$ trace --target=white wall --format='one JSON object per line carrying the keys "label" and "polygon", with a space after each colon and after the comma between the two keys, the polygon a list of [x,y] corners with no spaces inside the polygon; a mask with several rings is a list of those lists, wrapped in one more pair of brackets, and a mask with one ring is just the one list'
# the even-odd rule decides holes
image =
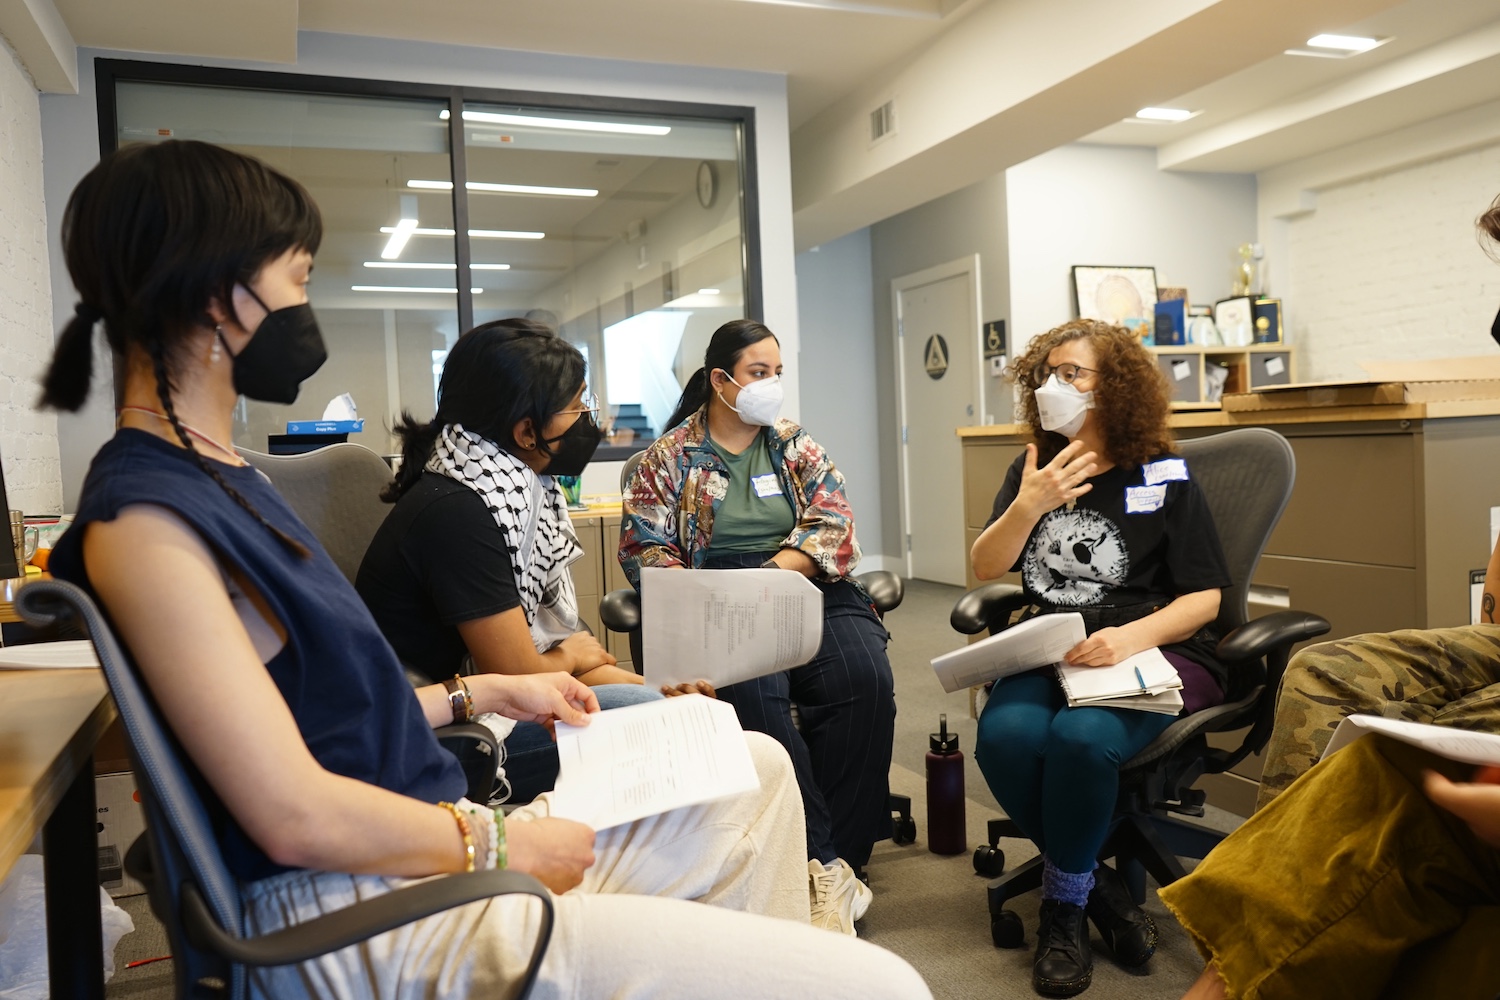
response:
{"label": "white wall", "polygon": [[1496,144],[1319,190],[1315,210],[1286,222],[1283,288],[1286,320],[1299,352],[1299,378],[1309,380],[1360,377],[1359,361],[1477,355],[1494,351],[1488,332],[1500,300],[1500,269],[1476,240],[1474,222],[1500,191],[1500,144]]}
{"label": "white wall", "polygon": [[1052,151],[1006,170],[1010,241],[1011,345],[1014,352],[1032,337],[1074,317],[1070,267],[1085,264],[1155,266],[1159,286],[1187,287],[1191,304],[1207,304],[1229,295],[1238,245],[1257,239],[1256,178],[1247,174],[1171,173],[1158,170],[1154,148],[1072,144]]}
{"label": "white wall", "polygon": [[881,458],[877,435],[880,407],[877,383],[870,230],[865,228],[796,256],[801,338],[800,354],[783,357],[789,368],[795,366],[804,374],[800,422],[828,453],[845,478],[847,491],[856,517],[857,536],[864,554],[861,569],[870,570],[888,568],[882,555],[884,507],[881,494]]}
{"label": "white wall", "polygon": [[[793,247],[786,82],[782,74],[719,70],[303,32],[298,37],[298,62],[293,66],[80,50],[80,94],[45,96],[42,100],[42,135],[47,158],[46,186],[49,203],[59,207],[47,219],[52,245],[55,320],[59,325],[75,300],[55,241],[61,207],[73,186],[99,158],[93,61],[96,57],[141,59],[357,78],[395,80],[508,89],[745,106],[754,107],[764,318],[793,352],[799,343]],[[64,487],[70,502],[75,498],[89,459],[112,431],[111,402],[97,389],[88,412],[65,422],[62,453]],[[795,419],[799,412],[797,375],[789,377],[787,415]]]}
{"label": "white wall", "polygon": [[0,449],[10,507],[35,514],[60,512],[62,498],[56,416],[33,409],[40,391],[39,378],[50,358],[53,340],[53,311],[48,277],[47,216],[43,188],[43,151],[38,93],[9,45],[0,40]]}

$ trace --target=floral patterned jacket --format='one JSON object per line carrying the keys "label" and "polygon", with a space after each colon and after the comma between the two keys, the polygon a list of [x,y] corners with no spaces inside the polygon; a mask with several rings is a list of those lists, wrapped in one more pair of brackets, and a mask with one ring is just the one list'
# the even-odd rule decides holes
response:
{"label": "floral patterned jacket", "polygon": [[[624,492],[619,560],[632,585],[638,588],[643,567],[703,566],[712,536],[714,516],[727,492],[728,469],[706,440],[706,415],[702,409],[652,443]],[[763,430],[783,491],[794,500],[797,524],[781,546],[800,549],[817,563],[817,580],[832,582],[847,578],[859,562],[860,550],[855,538],[853,515],[844,490],[844,480],[822,449],[800,426],[785,419]]]}

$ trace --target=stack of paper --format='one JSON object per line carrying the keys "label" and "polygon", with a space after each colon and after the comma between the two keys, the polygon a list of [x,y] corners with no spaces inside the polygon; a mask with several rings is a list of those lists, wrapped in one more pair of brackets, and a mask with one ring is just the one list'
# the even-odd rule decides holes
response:
{"label": "stack of paper", "polygon": [[1181,695],[1182,682],[1176,670],[1157,647],[1152,647],[1109,667],[1058,665],[1058,676],[1070,706],[1097,706],[1140,710],[1176,716],[1184,707]]}
{"label": "stack of paper", "polygon": [[1366,715],[1349,715],[1341,721],[1320,759],[1324,759],[1362,736],[1377,733],[1416,746],[1455,761],[1479,765],[1500,765],[1500,735]]}
{"label": "stack of paper", "polygon": [[988,638],[935,658],[930,662],[945,691],[952,693],[1020,672],[1059,663],[1066,653],[1087,637],[1081,614],[1072,613],[1038,615]]}
{"label": "stack of paper", "polygon": [[68,640],[64,641],[43,642],[0,648],[0,669],[85,668],[98,668],[100,664],[92,642],[88,640]]}

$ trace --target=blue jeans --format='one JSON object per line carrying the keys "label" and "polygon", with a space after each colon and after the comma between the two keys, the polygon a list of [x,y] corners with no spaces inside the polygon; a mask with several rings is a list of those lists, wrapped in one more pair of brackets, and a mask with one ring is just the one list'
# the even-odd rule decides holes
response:
{"label": "blue jeans", "polygon": [[[519,722],[503,745],[505,774],[512,790],[506,804],[528,803],[539,795],[553,789],[559,773],[559,759],[554,738],[543,725],[532,722]],[[592,688],[602,711],[663,698],[660,693],[646,685],[612,684]]]}
{"label": "blue jeans", "polygon": [[996,683],[979,720],[975,758],[989,786],[1004,811],[1055,866],[1068,874],[1091,872],[1111,826],[1118,793],[1120,765],[1149,744],[1176,720],[1174,716],[1135,710],[1092,707],[1070,708],[1051,668],[1011,676]]}

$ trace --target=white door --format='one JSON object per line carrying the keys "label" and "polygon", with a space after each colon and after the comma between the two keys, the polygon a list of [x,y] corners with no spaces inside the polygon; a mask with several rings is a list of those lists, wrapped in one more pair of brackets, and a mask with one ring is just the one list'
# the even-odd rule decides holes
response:
{"label": "white door", "polygon": [[957,274],[951,266],[932,270],[947,274],[928,281],[931,271],[894,280],[903,424],[902,431],[903,508],[908,547],[908,574],[915,578],[959,586],[966,584],[967,553],[965,547],[961,454],[956,428],[979,423],[977,348],[977,271],[965,262]]}

